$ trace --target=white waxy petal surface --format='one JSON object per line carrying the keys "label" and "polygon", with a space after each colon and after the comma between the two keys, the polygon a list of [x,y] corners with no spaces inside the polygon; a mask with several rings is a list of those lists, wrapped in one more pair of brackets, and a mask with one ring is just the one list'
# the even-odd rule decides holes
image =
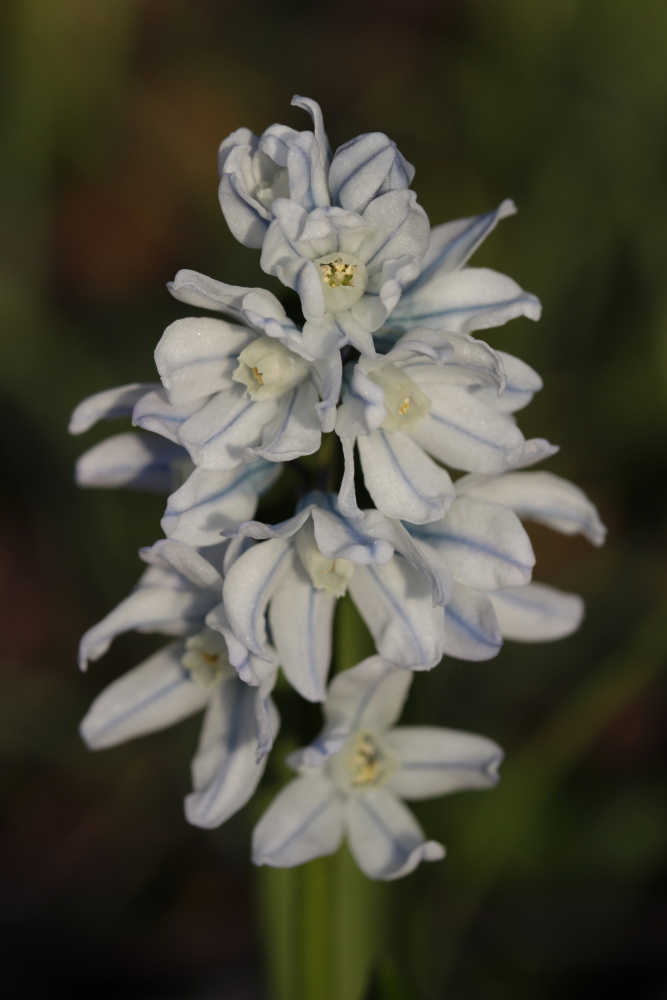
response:
{"label": "white waxy petal surface", "polygon": [[216,686],[207,712],[197,753],[192,764],[194,791],[185,799],[185,812],[189,823],[206,828],[217,827],[241,808],[252,796],[263,773],[266,763],[265,757],[258,763],[256,759],[257,734],[255,704],[258,694],[257,690],[249,687],[236,677]]}
{"label": "white waxy petal surface", "polygon": [[156,632],[171,636],[183,634],[200,624],[216,599],[210,592],[198,590],[192,587],[177,590],[164,586],[141,585],[104,618],[85,633],[79,646],[79,664],[84,670],[88,661],[99,659],[108,649],[116,636],[128,631]]}
{"label": "white waxy petal surface", "polygon": [[523,435],[510,418],[495,412],[478,400],[466,388],[452,384],[441,395],[432,394],[432,406],[430,412],[412,433],[414,438],[425,450],[447,465],[468,471],[493,472],[504,471],[521,454],[524,442]]}
{"label": "white waxy petal surface", "polygon": [[584,602],[578,595],[562,592],[544,584],[532,583],[523,587],[509,588],[489,595],[504,637],[513,640],[530,642],[551,641],[569,636],[579,627],[584,613]]}
{"label": "white waxy petal surface", "polygon": [[421,524],[441,519],[453,499],[454,488],[448,473],[434,462],[406,435],[378,430],[367,436],[356,439],[364,478],[364,483],[378,509],[387,516]]}
{"label": "white waxy petal surface", "polygon": [[161,526],[168,537],[195,547],[203,547],[220,543],[220,532],[252,517],[257,507],[258,495],[275,481],[281,470],[280,466],[260,460],[226,471],[195,469],[180,489],[169,497]]}
{"label": "white waxy petal surface", "polygon": [[350,593],[374,639],[379,653],[390,662],[413,669],[429,669],[439,661],[442,655],[444,639],[443,617],[441,608],[433,607],[431,589],[418,572],[402,556],[397,556],[385,566],[358,566],[350,584]]}
{"label": "white waxy petal surface", "polygon": [[426,841],[423,833],[413,814],[387,789],[375,788],[348,799],[345,809],[345,819],[351,852],[362,871],[372,879],[391,880],[407,874],[415,869],[420,862],[441,860],[445,855],[444,847],[433,841]]}
{"label": "white waxy petal surface", "polygon": [[231,567],[225,579],[223,590],[224,603],[230,626],[236,636],[245,647],[261,659],[272,659],[265,649],[266,631],[265,614],[268,603],[279,586],[292,558],[292,546],[286,539],[274,538],[254,546],[242,555]]}
{"label": "white waxy petal surface", "polygon": [[245,448],[244,457],[245,461],[257,458],[263,458],[269,461],[287,462],[302,456],[312,454],[318,450],[321,442],[321,427],[317,409],[317,391],[313,381],[307,381],[277,401],[277,408],[273,419],[265,424],[259,446]]}
{"label": "white waxy petal surface", "polygon": [[142,663],[110,684],[94,701],[80,727],[81,736],[91,749],[108,748],[149,733],[163,729],[203,709],[209,700],[211,691],[195,682],[189,672],[184,669],[181,662],[184,650],[183,642],[175,642],[160,650]]}
{"label": "white waxy petal surface", "polygon": [[419,543],[436,548],[448,563],[456,581],[468,586],[492,590],[529,582],[535,559],[530,541],[517,516],[510,510],[499,505],[462,497],[454,500],[443,521],[413,529],[412,533]]}
{"label": "white waxy petal surface", "polygon": [[301,777],[289,783],[274,800],[253,831],[252,857],[255,864],[277,867],[289,867],[301,864],[314,858],[332,854],[339,848],[343,835],[343,806],[336,796],[330,779],[316,775],[311,777]]}
{"label": "white waxy petal surface", "polygon": [[387,191],[408,188],[416,171],[403,157],[398,150],[395,143],[382,133],[374,132],[359,136],[338,148],[332,160],[329,175],[329,183],[333,199],[344,208],[362,214],[372,199]]}
{"label": "white waxy petal surface", "polygon": [[415,290],[433,279],[437,280],[442,276],[463,266],[480,244],[496,226],[499,220],[516,213],[516,207],[511,200],[505,199],[498,208],[478,216],[461,219],[442,224],[432,229],[429,247],[424,257],[420,274],[410,290]]}
{"label": "white waxy petal surface", "polygon": [[241,388],[236,386],[230,390],[218,393],[201,409],[181,425],[177,438],[187,448],[196,464],[207,469],[230,469],[244,461],[246,449],[258,444],[265,427],[271,422],[279,408],[279,402],[275,400],[253,402]]}
{"label": "white waxy petal surface", "polygon": [[542,313],[538,298],[522,290],[513,279],[486,268],[467,268],[443,276],[407,290],[391,317],[392,328],[407,329],[412,326],[424,326],[464,334],[501,325],[520,315],[537,321]]}
{"label": "white waxy petal surface", "polygon": [[229,387],[239,354],[256,338],[252,330],[211,317],[181,318],[167,327],[155,350],[155,361],[164,386],[172,403],[177,405],[190,402],[211,395]]}
{"label": "white waxy petal surface", "polygon": [[549,472],[540,471],[536,472],[513,472],[497,477],[467,476],[461,482],[461,486],[466,495],[502,504],[511,508],[521,517],[534,520],[567,535],[582,533],[595,545],[602,545],[606,536],[606,530],[599,517],[597,510],[581,489],[568,481]]}
{"label": "white waxy petal surface", "polygon": [[436,727],[419,726],[415,727],[398,727],[386,735],[386,743],[395,753],[400,763],[387,786],[403,798],[410,800],[424,799],[466,789],[484,789],[494,787],[498,781],[497,769],[503,758],[502,749],[492,740],[470,733]]}
{"label": "white waxy petal surface", "polygon": [[159,493],[168,493],[175,484],[176,477],[174,465],[184,463],[187,457],[183,448],[164,438],[130,432],[105,439],[80,456],[76,464],[75,478],[78,485],[86,487],[104,488],[123,487]]}
{"label": "white waxy petal surface", "polygon": [[315,588],[299,562],[295,561],[282,578],[281,584],[271,600],[269,615],[272,639],[285,676],[302,697],[311,702],[323,702],[326,695],[326,681],[331,659],[333,615],[336,601],[335,596]]}
{"label": "white waxy petal surface", "polygon": [[444,608],[445,620],[445,640],[444,651],[445,655],[471,661],[485,661],[497,655],[502,645],[503,637],[490,599],[484,592],[456,583],[451,599]]}
{"label": "white waxy petal surface", "polygon": [[71,434],[77,435],[85,432],[102,419],[117,419],[130,416],[135,405],[145,394],[159,387],[153,384],[133,383],[101,392],[89,397],[81,402],[72,413],[68,429]]}

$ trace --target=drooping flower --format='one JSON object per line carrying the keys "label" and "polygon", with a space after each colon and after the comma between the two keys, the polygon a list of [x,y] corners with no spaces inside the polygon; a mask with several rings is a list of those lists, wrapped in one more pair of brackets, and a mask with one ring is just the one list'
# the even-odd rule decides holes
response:
{"label": "drooping flower", "polygon": [[278,716],[270,695],[275,682],[277,665],[254,661],[255,688],[243,683],[229,663],[223,637],[206,626],[207,615],[219,605],[223,579],[207,558],[182,544],[168,539],[142,551],[142,557],[150,564],[133,593],[83,637],[80,649],[81,667],[105,654],[115,636],[132,629],[180,637],[108,686],[93,703],[80,728],[84,740],[93,749],[106,748],[169,726],[204,709],[205,715],[199,747],[193,762],[193,791],[185,800],[186,818],[193,824],[205,827],[218,826],[249,801],[262,775],[278,726]]}
{"label": "drooping flower", "polygon": [[382,359],[361,358],[348,375],[335,429],[343,442],[346,466],[339,502],[346,515],[357,516],[353,474],[353,445],[357,445],[365,486],[379,510],[391,517],[422,524],[442,517],[454,497],[451,479],[440,463],[465,471],[496,472],[534,462],[556,450],[543,441],[527,442],[512,418],[513,411],[527,404],[542,382],[532,369],[512,356],[495,352],[485,344],[468,336],[428,330],[413,330],[405,334]]}
{"label": "drooping flower", "polygon": [[583,533],[594,545],[602,544],[606,533],[594,506],[581,490],[562,478],[546,472],[520,471],[497,476],[467,475],[455,482],[456,496],[443,519],[426,524],[409,526],[409,532],[451,593],[444,611],[444,655],[470,660],[484,660],[497,655],[504,639],[523,641],[550,641],[568,636],[579,626],[583,615],[583,601],[577,596],[531,580],[534,558],[532,545],[518,517],[535,520],[565,534]]}
{"label": "drooping flower", "polygon": [[[286,461],[318,451],[323,425],[330,423],[328,412],[338,400],[341,372],[340,356],[333,356],[315,366],[273,337],[218,319],[203,317],[178,320],[168,327],[155,350],[155,358],[164,388],[142,395],[133,409],[133,423],[162,435],[186,448],[195,464],[206,469],[231,469],[241,463],[263,458],[269,461]],[[321,403],[318,389],[324,395]]]}
{"label": "drooping flower", "polygon": [[333,678],[324,707],[326,722],[322,732],[312,745],[292,756],[291,761],[299,776],[283,789],[260,820],[253,833],[253,861],[259,865],[290,867],[336,851],[346,835],[354,858],[366,875],[374,879],[393,880],[411,872],[420,862],[440,860],[445,852],[441,844],[426,840],[418,822],[401,800],[422,799],[461,790],[490,788],[496,784],[503,751],[491,740],[467,733],[436,727],[393,727],[400,713],[413,675],[375,656]]}
{"label": "drooping flower", "polygon": [[467,267],[467,261],[500,220],[516,213],[516,207],[511,200],[504,200],[497,209],[478,216],[453,221],[434,227],[431,231],[429,247],[421,263],[420,273],[405,289],[382,329],[376,335],[376,340],[387,348],[405,332],[417,327],[463,334],[499,326],[519,316],[538,321],[542,312],[540,302],[533,294],[525,292],[512,278],[487,268]]}
{"label": "drooping flower", "polygon": [[334,495],[314,492],[305,497],[300,510],[292,519],[272,527],[253,520],[237,526],[235,544],[254,538],[260,543],[244,548],[236,559],[230,546],[223,593],[230,643],[230,659],[245,679],[252,679],[247,661],[248,653],[263,659],[271,656],[266,647],[268,631],[288,681],[309,701],[323,700],[331,655],[331,628],[336,600],[349,591],[383,656],[399,665],[426,670],[440,661],[444,643],[441,606],[448,598],[440,580],[402,525],[371,509],[352,522],[337,511]]}
{"label": "drooping flower", "polygon": [[415,169],[402,157],[394,142],[382,133],[370,133],[359,136],[340,147],[332,159],[319,105],[313,99],[293,97],[292,104],[309,112],[313,122],[313,131],[298,131],[280,124],[271,125],[259,138],[246,128],[238,129],[221,143],[218,156],[220,180],[219,194],[222,211],[234,236],[247,246],[260,248],[274,215],[274,205],[278,198],[287,198],[306,210],[332,205],[361,213],[374,198],[389,191],[409,188]]}
{"label": "drooping flower", "polygon": [[430,225],[412,190],[388,191],[373,199],[361,213],[337,207],[320,207],[309,212],[287,199],[280,199],[273,204],[274,219],[268,230],[262,247],[261,266],[299,294],[304,317],[303,340],[306,349],[312,357],[322,358],[348,343],[363,354],[375,356],[372,333],[383,324],[398,302],[404,287],[418,275],[420,261],[428,246]]}

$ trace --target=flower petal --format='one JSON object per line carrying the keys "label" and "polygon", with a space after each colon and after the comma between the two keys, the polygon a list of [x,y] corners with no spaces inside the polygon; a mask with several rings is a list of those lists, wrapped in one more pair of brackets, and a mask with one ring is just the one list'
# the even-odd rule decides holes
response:
{"label": "flower petal", "polygon": [[275,481],[281,470],[281,466],[261,460],[226,471],[196,469],[179,489],[169,497],[165,514],[161,522],[162,529],[168,537],[195,547],[203,547],[219,543],[222,531],[252,517],[256,509],[259,495]]}
{"label": "flower petal", "polygon": [[328,139],[324,128],[322,112],[318,103],[312,99],[298,95],[295,95],[292,99],[291,104],[304,110],[310,114],[313,124],[314,134],[320,146],[323,162],[327,165],[330,160],[330,152]]}
{"label": "flower petal", "polygon": [[123,487],[158,493],[169,493],[175,484],[175,464],[183,462],[187,455],[183,448],[163,438],[129,432],[125,434],[115,435],[102,441],[81,455],[77,462],[75,475],[77,484],[86,487],[104,488]]}
{"label": "flower petal", "polygon": [[222,577],[218,571],[207,558],[188,545],[174,539],[161,539],[152,546],[140,549],[139,554],[143,561],[150,565],[174,571],[190,584],[196,587],[209,590],[218,595],[222,584]]}
{"label": "flower petal", "polygon": [[432,605],[431,590],[420,574],[402,557],[397,555],[386,565],[357,566],[349,586],[349,591],[372,635],[379,653],[392,663],[412,669],[428,669],[441,660],[444,642],[443,611]]}
{"label": "flower petal", "polygon": [[160,389],[159,384],[134,383],[100,392],[83,400],[75,409],[71,416],[68,429],[70,434],[77,435],[86,431],[96,424],[100,419],[115,419],[130,416],[135,405],[145,394],[155,389]]}
{"label": "flower petal", "polygon": [[312,369],[312,376],[317,388],[321,400],[315,407],[324,433],[331,432],[334,428],[336,420],[336,410],[340,397],[342,378],[342,365],[340,352],[336,351],[327,357],[315,362]]}
{"label": "flower petal", "polygon": [[430,233],[428,219],[423,209],[417,204],[415,192],[407,190],[394,190],[380,196],[371,201],[362,216],[365,223],[373,228],[372,232],[367,236],[355,252],[366,265],[370,276],[380,271],[384,262],[410,256],[418,259],[422,258],[429,244]]}
{"label": "flower petal", "polygon": [[175,642],[158,651],[142,663],[113,682],[96,698],[81,724],[80,731],[82,738],[91,749],[100,749],[114,746],[135,738],[167,727],[203,709],[210,698],[210,691],[195,682],[190,672],[183,668],[181,661],[184,650],[183,642]]}
{"label": "flower petal", "polygon": [[379,656],[372,656],[353,667],[337,674],[331,682],[324,708],[328,729],[345,730],[347,735],[361,729],[383,732],[390,728],[401,714],[413,677],[411,672],[400,668]]}
{"label": "flower petal", "polygon": [[444,847],[436,842],[425,840],[423,832],[412,813],[386,788],[372,788],[367,792],[355,796],[348,800],[345,811],[345,819],[351,852],[362,871],[372,879],[392,880],[412,872],[420,862],[441,860],[445,854]]}
{"label": "flower petal", "polygon": [[412,529],[411,533],[426,550],[427,558],[436,549],[435,557],[444,558],[449,565],[456,581],[468,586],[491,590],[529,583],[535,558],[529,538],[516,514],[509,509],[480,500],[462,497],[455,499],[442,521]]}
{"label": "flower petal", "polygon": [[257,732],[255,708],[258,692],[235,677],[228,681],[219,683],[214,689],[204,723],[198,749],[192,765],[194,791],[185,798],[185,813],[189,822],[203,828],[216,828],[246,804],[252,796],[265,769],[266,756],[259,763],[256,759]]}
{"label": "flower petal", "polygon": [[452,597],[445,607],[445,655],[470,661],[484,661],[496,656],[502,646],[503,637],[491,602],[488,596],[481,591],[455,583]]}
{"label": "flower petal", "polygon": [[[438,366],[425,362],[423,358],[414,357],[401,366],[425,392],[447,392],[452,382],[463,385],[488,386],[487,393],[495,399],[499,390],[504,388],[507,378],[501,354],[482,341],[467,335],[450,333],[446,331],[429,331],[442,342],[442,354],[449,346],[449,351]],[[410,343],[409,338],[415,338],[415,331],[411,330],[399,340],[390,354],[401,353]],[[426,342],[426,332],[419,331],[418,336]]]}
{"label": "flower petal", "polygon": [[413,438],[436,459],[454,468],[470,471],[489,472],[504,471],[522,452],[525,439],[510,417],[496,413],[486,406],[464,387],[450,384],[446,393],[431,397],[432,406],[430,411],[412,432]]}
{"label": "flower petal", "polygon": [[179,432],[182,424],[202,407],[203,400],[197,400],[176,406],[169,401],[166,391],[162,388],[144,394],[136,404],[132,412],[132,423],[147,431],[161,435],[174,443],[179,444]]}
{"label": "flower petal", "polygon": [[599,517],[597,510],[582,490],[565,479],[545,471],[532,472],[515,472],[496,477],[470,476],[463,477],[457,483],[457,492],[477,498],[505,505],[513,509],[519,517],[534,520],[567,535],[581,533],[595,545],[603,545],[606,535],[606,530]]}
{"label": "flower petal", "polygon": [[270,604],[269,619],[272,638],[284,673],[292,687],[307,700],[313,702],[324,701],[326,694],[326,680],[331,661],[332,627],[336,598],[314,587],[299,561],[295,560],[293,565],[287,570]]}
{"label": "flower petal", "polygon": [[252,303],[252,310],[265,317],[284,318],[285,312],[277,298],[267,290],[257,287],[243,287],[226,284],[189,269],[181,269],[167,286],[174,298],[191,306],[221,312],[241,321],[245,319],[245,311],[246,304]]}
{"label": "flower petal", "polygon": [[584,613],[584,601],[577,595],[563,592],[540,583],[532,583],[525,586],[500,590],[489,595],[504,637],[513,640],[530,642],[555,640],[569,636],[579,627]]}
{"label": "flower petal", "polygon": [[85,633],[79,646],[79,662],[81,669],[85,669],[88,662],[99,659],[108,649],[115,637],[127,631],[156,632],[171,636],[183,634],[200,625],[215,599],[209,591],[188,587],[175,588],[164,585],[153,585],[145,581],[145,576],[136,589],[104,618]]}
{"label": "flower petal", "polygon": [[338,409],[335,428],[338,435],[342,438],[355,438],[360,435],[370,434],[379,427],[386,417],[387,413],[384,403],[384,390],[366,374],[359,365],[354,365],[350,379],[346,382],[342,405]]}
{"label": "flower petal", "polygon": [[420,275],[410,288],[410,292],[415,291],[423,285],[463,266],[477,248],[495,227],[499,220],[516,213],[516,207],[512,201],[507,199],[496,209],[481,215],[445,223],[432,229],[429,247],[423,259]]}
{"label": "flower petal", "polygon": [[164,386],[173,404],[187,403],[213,394],[232,385],[232,373],[238,365],[238,355],[255,338],[255,334],[247,328],[209,317],[193,317],[177,320],[167,327],[155,350],[155,361]]}
{"label": "flower petal", "polygon": [[313,454],[320,447],[322,431],[317,411],[317,389],[312,381],[306,381],[279,399],[275,415],[263,428],[261,443],[256,447],[248,447],[244,453],[245,461],[261,458],[274,462],[291,461],[302,456]]}
{"label": "flower petal", "polygon": [[314,534],[319,549],[328,558],[333,559],[344,558],[356,564],[386,563],[393,557],[394,547],[391,526],[383,517],[373,510],[363,512],[362,517],[351,521],[337,513],[334,494],[311,493],[317,504],[312,511]]}
{"label": "flower petal", "polygon": [[413,285],[408,288],[391,316],[391,328],[408,329],[412,326],[424,326],[464,334],[501,325],[520,315],[537,321],[542,313],[538,298],[524,291],[513,279],[486,268],[465,268],[421,284],[417,288]]}
{"label": "flower petal", "polygon": [[252,860],[257,865],[268,865],[274,867],[291,867],[315,858],[332,854],[339,848],[343,834],[343,811],[330,779],[317,775],[310,777],[300,777],[290,782],[273,801],[253,831]]}
{"label": "flower petal", "polygon": [[487,789],[495,786],[499,780],[497,770],[503,758],[503,753],[500,747],[490,739],[469,733],[437,727],[418,726],[414,727],[398,727],[387,734],[386,741],[400,760],[400,766],[389,781],[389,787],[400,797],[410,800],[423,799],[468,789]]}
{"label": "flower petal", "polygon": [[196,464],[207,469],[231,469],[244,461],[246,450],[259,443],[264,429],[271,421],[279,408],[279,400],[254,401],[248,397],[243,387],[239,385],[226,391],[217,393],[208,402],[181,425],[178,432],[179,441],[187,448]]}
{"label": "flower petal", "polygon": [[448,473],[433,461],[408,436],[398,432],[392,433],[378,430],[367,436],[359,436],[357,443],[365,484],[377,508],[387,516],[419,524],[441,519],[449,506],[454,496],[454,488]]}
{"label": "flower petal", "polygon": [[409,188],[415,173],[414,167],[407,162],[398,150],[395,143],[382,133],[377,132],[360,135],[338,148],[332,160],[329,175],[329,183],[333,200],[346,209],[360,213],[364,212],[371,200],[388,191]]}
{"label": "flower petal", "polygon": [[254,546],[242,555],[231,567],[225,579],[223,590],[223,599],[230,626],[238,639],[250,651],[261,659],[268,660],[272,659],[265,648],[266,633],[265,614],[268,603],[280,585],[283,576],[289,567],[292,556],[292,546],[286,539],[274,538]]}
{"label": "flower petal", "polygon": [[221,177],[218,192],[221,210],[230,230],[237,240],[246,246],[256,249],[261,248],[271,217],[269,212],[254,198],[245,189],[234,170],[230,169],[233,165],[232,154]]}
{"label": "flower petal", "polygon": [[499,350],[498,356],[502,363],[506,377],[501,395],[491,387],[480,387],[475,389],[476,394],[489,406],[498,412],[505,413],[513,413],[519,411],[530,403],[535,393],[541,389],[543,385],[542,379],[531,367],[519,359]]}
{"label": "flower petal", "polygon": [[290,198],[309,212],[317,207],[330,205],[330,200],[325,165],[320,146],[314,134],[310,132],[302,132],[290,143],[287,155],[287,166],[289,181]]}

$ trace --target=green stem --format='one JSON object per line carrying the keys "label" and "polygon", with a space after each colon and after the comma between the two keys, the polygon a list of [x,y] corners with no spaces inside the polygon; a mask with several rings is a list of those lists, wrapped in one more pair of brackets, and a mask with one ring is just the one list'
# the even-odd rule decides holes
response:
{"label": "green stem", "polygon": [[[258,900],[267,974],[267,1000],[360,1000],[364,996],[372,969],[377,960],[386,923],[384,902],[389,887],[370,881],[360,871],[344,846],[334,856],[317,859],[294,869],[260,869],[258,873]],[[345,670],[373,652],[372,643],[351,601],[345,597],[338,605],[334,649],[334,671]]]}

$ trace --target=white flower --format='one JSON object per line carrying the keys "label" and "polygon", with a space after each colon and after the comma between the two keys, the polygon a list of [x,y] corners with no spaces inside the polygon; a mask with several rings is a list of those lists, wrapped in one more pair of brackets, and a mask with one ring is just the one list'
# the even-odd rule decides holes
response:
{"label": "white flower", "polygon": [[[146,430],[154,431],[185,447],[195,464],[205,469],[227,470],[259,458],[279,462],[314,453],[319,448],[323,423],[331,422],[326,415],[338,399],[341,374],[340,356],[334,356],[316,365],[302,358],[276,339],[255,330],[207,317],[178,320],[169,326],[157,346],[154,357],[165,388],[144,394],[134,406],[133,422]],[[324,395],[320,404],[318,388]]]}
{"label": "white flower", "polygon": [[464,334],[501,325],[518,316],[525,316],[533,320],[539,319],[541,312],[539,300],[533,295],[522,290],[514,280],[490,269],[465,267],[467,260],[500,220],[516,212],[515,204],[507,199],[495,210],[479,216],[446,223],[432,229],[429,247],[422,261],[419,276],[406,288],[383,329],[377,335],[377,340],[389,344],[404,332],[418,327]]}
{"label": "white flower", "polygon": [[223,214],[234,236],[248,247],[260,248],[272,217],[271,208],[276,198],[286,196],[305,203],[308,208],[330,203],[326,175],[330,154],[319,105],[310,99],[294,97],[292,104],[307,110],[313,119],[314,132],[300,132],[279,124],[271,125],[259,138],[246,128],[241,128],[226,138],[220,145],[218,159],[220,177],[219,196]]}
{"label": "white flower", "polygon": [[353,443],[357,444],[365,485],[378,508],[388,516],[420,524],[442,517],[454,495],[450,477],[438,462],[466,471],[495,472],[537,460],[554,450],[544,442],[526,442],[512,417],[513,410],[525,405],[542,383],[536,373],[513,356],[497,353],[483,343],[467,336],[417,329],[405,334],[383,359],[361,359],[348,376],[335,428],[343,442],[347,468],[340,494],[341,508],[350,516],[355,516],[353,469]]}
{"label": "white flower", "polygon": [[371,200],[361,213],[338,207],[320,207],[309,212],[289,199],[280,199],[273,203],[274,218],[268,230],[262,247],[261,266],[299,294],[304,315],[303,340],[305,350],[311,357],[322,358],[348,343],[364,354],[375,355],[372,333],[379,328],[395,307],[405,286],[418,275],[420,261],[428,247],[429,227],[427,216],[417,203],[415,193],[404,189],[389,191]]}
{"label": "white flower", "polygon": [[229,664],[222,636],[207,627],[205,618],[220,602],[222,579],[208,559],[177,542],[163,540],[141,554],[151,564],[135,591],[104,619],[86,633],[81,642],[80,659],[82,667],[104,654],[115,636],[130,629],[182,636],[112,683],[94,702],[80,727],[84,740],[93,749],[106,748],[166,727],[202,710],[206,711],[199,748],[193,762],[193,791],[185,800],[186,817],[193,824],[206,827],[218,826],[249,801],[259,781],[278,726],[278,715],[270,696],[277,670],[260,662],[254,664],[257,687],[248,687]]}
{"label": "white flower", "polygon": [[519,516],[539,522],[565,534],[583,533],[593,544],[601,545],[606,533],[594,506],[578,487],[551,473],[522,471],[496,476],[466,475],[456,482],[456,497],[442,520],[410,527],[410,533],[452,594],[444,610],[444,655],[471,660],[484,660],[497,655],[504,638],[522,641],[550,641],[568,636],[580,625],[584,606],[580,597],[531,581],[534,554],[528,536],[519,521]]}
{"label": "white flower", "polygon": [[267,618],[273,644],[288,681],[309,701],[323,700],[330,660],[332,620],[336,600],[349,590],[382,655],[397,664],[427,670],[441,659],[444,639],[441,607],[448,597],[439,578],[400,523],[393,522],[375,510],[366,511],[354,522],[342,516],[336,509],[334,495],[315,492],[304,498],[303,506],[292,519],[272,527],[252,520],[238,526],[234,546],[256,538],[260,543],[243,549],[237,557],[231,545],[228,553],[223,594],[227,620],[224,633],[230,640],[230,659],[247,681],[253,678],[247,662],[248,654],[264,659],[272,657],[266,646]]}
{"label": "white flower", "polygon": [[361,213],[374,198],[384,193],[409,187],[415,170],[400,154],[392,140],[382,133],[371,133],[360,136],[339,147],[332,161],[319,105],[308,98],[295,97],[291,103],[309,112],[313,121],[314,131],[300,131],[278,124],[270,126],[259,138],[246,128],[239,129],[223,141],[219,149],[218,164],[221,178],[219,192],[222,211],[233,234],[247,246],[260,248],[272,219],[274,204],[278,198],[288,198],[306,210],[333,205]]}
{"label": "white flower", "polygon": [[367,876],[377,879],[395,879],[411,872],[420,862],[440,860],[445,852],[441,844],[426,840],[420,826],[400,799],[422,799],[466,789],[493,788],[503,753],[492,740],[466,733],[435,727],[392,727],[400,713],[413,675],[375,656],[338,675],[332,682],[324,708],[326,719],[324,730],[312,745],[291,758],[300,776],[283,789],[256,826],[253,836],[253,859],[256,864],[287,868],[336,851],[346,834],[355,860]]}

